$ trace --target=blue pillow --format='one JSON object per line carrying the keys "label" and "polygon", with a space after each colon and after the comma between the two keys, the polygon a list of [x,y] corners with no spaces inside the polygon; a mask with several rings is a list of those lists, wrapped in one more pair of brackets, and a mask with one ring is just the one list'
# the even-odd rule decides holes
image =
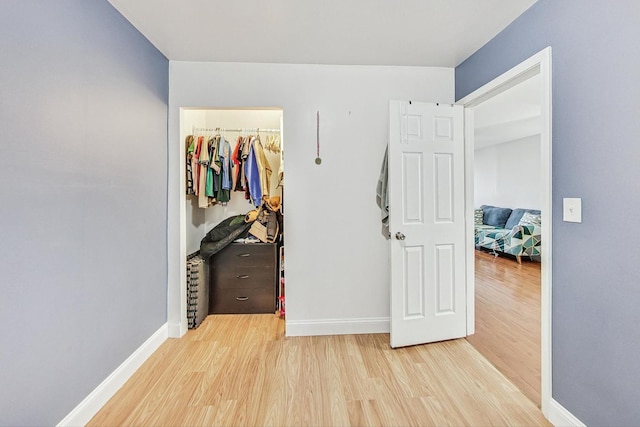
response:
{"label": "blue pillow", "polygon": [[509,208],[503,208],[485,205],[482,205],[481,208],[483,211],[483,222],[484,224],[500,228],[505,228],[505,225],[511,214],[512,210]]}
{"label": "blue pillow", "polygon": [[504,228],[511,229],[520,223],[520,221],[525,212],[537,215],[541,214],[541,210],[528,209],[524,209],[518,208],[513,210],[509,218],[508,219]]}

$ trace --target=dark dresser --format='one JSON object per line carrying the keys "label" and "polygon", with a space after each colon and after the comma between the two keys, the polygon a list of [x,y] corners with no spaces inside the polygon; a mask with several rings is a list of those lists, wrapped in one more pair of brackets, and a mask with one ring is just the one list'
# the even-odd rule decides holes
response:
{"label": "dark dresser", "polygon": [[275,313],[277,274],[277,245],[266,243],[232,243],[211,257],[209,261],[210,274],[209,307],[209,314],[258,313]]}

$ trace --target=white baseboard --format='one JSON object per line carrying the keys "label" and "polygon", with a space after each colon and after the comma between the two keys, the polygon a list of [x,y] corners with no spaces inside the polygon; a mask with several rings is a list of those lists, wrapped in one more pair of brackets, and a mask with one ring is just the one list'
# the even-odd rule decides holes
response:
{"label": "white baseboard", "polygon": [[390,331],[390,318],[360,318],[358,319],[334,319],[312,320],[286,320],[286,336],[309,336],[332,335],[357,334],[386,333]]}
{"label": "white baseboard", "polygon": [[83,426],[87,424],[104,405],[122,386],[151,355],[168,337],[168,325],[165,323],[100,384],[75,408],[57,425],[60,426]]}
{"label": "white baseboard", "polygon": [[186,322],[183,322],[179,323],[169,323],[168,326],[168,337],[171,338],[180,338],[185,335],[188,329],[187,326]]}
{"label": "white baseboard", "polygon": [[582,422],[559,403],[553,399],[551,399],[548,407],[549,409],[547,414],[545,414],[548,420],[556,427],[586,427],[586,425]]}

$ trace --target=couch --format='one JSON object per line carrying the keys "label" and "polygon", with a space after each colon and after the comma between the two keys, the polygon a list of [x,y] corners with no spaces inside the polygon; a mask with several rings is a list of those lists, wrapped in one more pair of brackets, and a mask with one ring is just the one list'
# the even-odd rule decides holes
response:
{"label": "couch", "polygon": [[540,210],[518,208],[514,209],[498,207],[483,204],[479,209],[474,210],[474,231],[476,248],[483,248],[491,250],[497,256],[499,252],[516,256],[517,263],[521,264],[521,255],[527,255],[531,258],[540,255],[541,237]]}

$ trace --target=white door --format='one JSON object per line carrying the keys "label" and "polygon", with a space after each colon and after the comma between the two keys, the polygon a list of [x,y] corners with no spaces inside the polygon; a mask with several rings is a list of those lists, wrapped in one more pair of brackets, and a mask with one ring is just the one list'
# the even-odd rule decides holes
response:
{"label": "white door", "polygon": [[390,101],[390,131],[388,164],[389,180],[388,184],[389,198],[391,243],[391,347],[399,347],[458,338],[466,335],[466,296],[464,160],[463,106]]}

